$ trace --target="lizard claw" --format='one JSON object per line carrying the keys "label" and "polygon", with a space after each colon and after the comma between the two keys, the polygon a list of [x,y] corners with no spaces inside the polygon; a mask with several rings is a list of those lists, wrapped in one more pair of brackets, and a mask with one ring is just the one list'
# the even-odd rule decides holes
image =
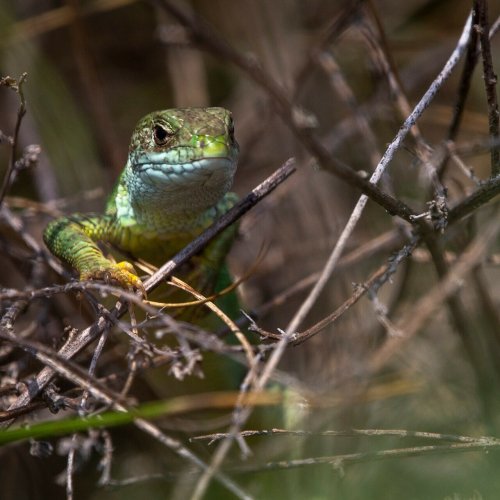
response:
{"label": "lizard claw", "polygon": [[107,282],[114,282],[124,289],[130,289],[139,290],[144,297],[146,297],[146,293],[141,279],[137,276],[133,265],[126,261],[116,263],[110,262],[86,272],[82,272],[80,276],[80,280],[103,280]]}
{"label": "lizard claw", "polygon": [[123,261],[116,264],[120,278],[118,279],[114,277],[112,278],[117,280],[120,285],[128,286],[127,288],[131,287],[135,290],[139,290],[144,297],[146,297],[146,291],[141,280],[137,275],[134,266],[130,263],[126,261]]}

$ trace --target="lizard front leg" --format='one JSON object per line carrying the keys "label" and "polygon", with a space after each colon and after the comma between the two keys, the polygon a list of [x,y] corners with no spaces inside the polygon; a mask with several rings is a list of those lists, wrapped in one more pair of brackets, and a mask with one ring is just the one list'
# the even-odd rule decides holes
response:
{"label": "lizard front leg", "polygon": [[143,289],[142,283],[135,273],[133,266],[128,262],[116,263],[105,257],[103,253],[97,245],[97,241],[112,241],[113,230],[116,230],[114,215],[94,215],[76,214],[69,217],[65,217],[52,221],[45,230],[43,236],[44,242],[52,253],[78,271],[81,280],[94,279],[117,282],[120,287],[127,288]]}

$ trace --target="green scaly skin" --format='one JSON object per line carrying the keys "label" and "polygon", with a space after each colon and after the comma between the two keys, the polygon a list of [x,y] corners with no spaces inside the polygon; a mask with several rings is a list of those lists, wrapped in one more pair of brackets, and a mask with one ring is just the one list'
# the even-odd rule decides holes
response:
{"label": "green scaly skin", "polygon": [[[44,231],[44,241],[51,252],[79,272],[81,280],[96,279],[115,282],[125,288],[144,289],[130,262],[115,263],[104,255],[97,243],[105,242],[122,251],[156,265],[160,265],[175,254],[210,225],[217,218],[232,207],[237,199],[235,193],[229,193],[237,163],[238,146],[234,138],[233,123],[230,112],[222,108],[211,107],[163,110],[149,114],[139,121],[132,136],[127,163],[108,201],[104,214],[75,214],[52,221]],[[227,274],[224,262],[235,235],[236,227],[231,226],[206,247],[202,254],[195,258],[196,280],[189,284],[203,293],[211,293]]]}

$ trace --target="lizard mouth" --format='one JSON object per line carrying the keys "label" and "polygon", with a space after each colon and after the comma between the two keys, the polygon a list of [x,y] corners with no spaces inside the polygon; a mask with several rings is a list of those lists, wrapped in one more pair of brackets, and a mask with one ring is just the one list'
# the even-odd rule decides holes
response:
{"label": "lizard mouth", "polygon": [[148,184],[154,186],[160,186],[167,191],[174,191],[200,187],[214,188],[232,181],[236,167],[236,159],[231,157],[205,157],[197,159],[190,159],[186,162],[168,163],[165,153],[153,153],[137,158],[132,164],[134,171]]}

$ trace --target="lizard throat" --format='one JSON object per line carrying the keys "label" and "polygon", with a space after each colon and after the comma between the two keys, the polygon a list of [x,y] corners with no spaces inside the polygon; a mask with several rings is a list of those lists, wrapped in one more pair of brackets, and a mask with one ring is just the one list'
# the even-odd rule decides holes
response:
{"label": "lizard throat", "polygon": [[236,158],[227,157],[205,158],[193,160],[185,163],[169,164],[156,161],[162,159],[160,154],[150,154],[141,156],[130,157],[124,172],[123,179],[135,220],[145,222],[150,218],[150,214],[162,214],[164,218],[178,217],[179,215],[192,217],[203,212],[216,204],[230,189],[236,167]]}

